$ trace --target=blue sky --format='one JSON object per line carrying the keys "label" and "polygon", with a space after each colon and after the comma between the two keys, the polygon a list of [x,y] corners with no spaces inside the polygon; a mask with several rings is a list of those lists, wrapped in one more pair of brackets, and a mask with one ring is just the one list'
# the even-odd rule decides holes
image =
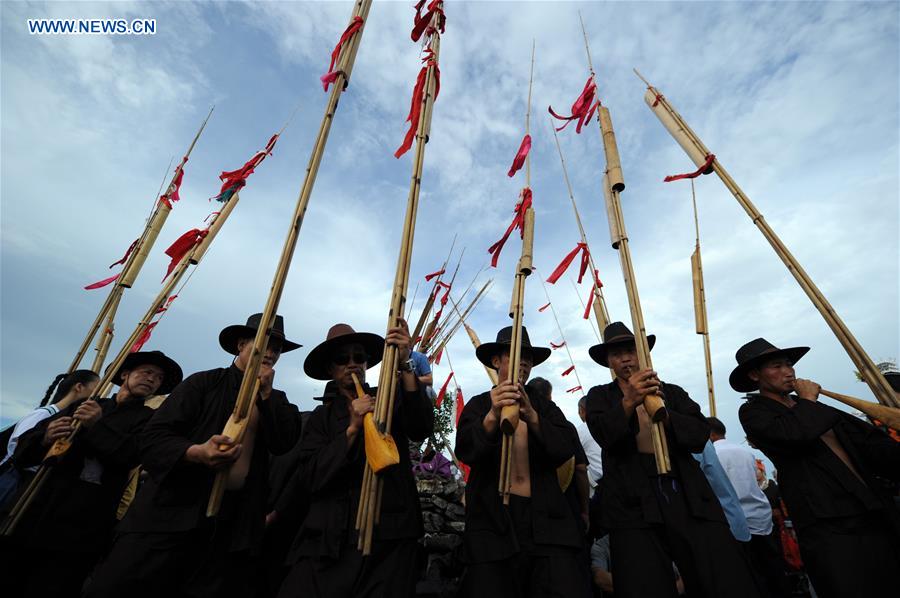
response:
{"label": "blue sky", "polygon": [[[664,175],[692,170],[692,165],[647,108],[634,66],[662,90],[756,204],[876,361],[900,355],[898,283],[898,81],[898,3],[449,2],[441,57],[442,87],[428,147],[410,287],[442,262],[454,234],[467,250],[458,280],[463,288],[488,258],[486,250],[505,230],[522,181],[505,175],[523,133],[531,41],[537,46],[533,115],[532,185],[537,213],[535,263],[546,275],[574,245],[578,237],[546,115],[546,105],[565,112],[585,84],[587,70],[577,11],[581,9],[588,30],[601,98],[615,122],[627,187],[623,205],[648,329],[659,336],[653,363],[663,379],[682,385],[706,408],[702,340],[694,334],[689,257],[694,245],[689,184],[662,184]],[[167,261],[163,249],[210,213],[220,171],[238,168],[300,107],[272,156],[254,174],[220,236],[148,346],[176,357],[187,373],[229,364],[216,339],[220,329],[262,310],[326,99],[317,81],[352,10],[347,2],[2,3],[0,103],[0,389],[4,424],[36,405],[53,376],[66,368],[106,293],[80,288],[100,278],[140,231],[170,157],[180,157],[211,104],[217,107],[187,166],[182,194],[139,281],[124,297],[116,327],[122,340],[155,295]],[[289,335],[307,346],[282,358],[275,381],[301,408],[310,409],[323,386],[302,374],[302,360],[333,322],[383,334],[411,168],[411,155],[395,160],[419,63],[419,47],[409,41],[411,2],[375,2],[367,25],[351,85],[341,100],[281,305]],[[718,179],[710,175],[697,181],[716,387],[721,418],[736,431],[739,399],[726,383],[738,345],[760,335],[779,345],[812,345],[798,372],[834,390],[869,398],[838,342],[774,253]],[[595,121],[579,135],[564,130],[561,141],[613,319],[629,319],[617,256],[609,246],[601,192],[602,146]],[[549,289],[585,387],[606,382],[609,374],[589,360],[586,349],[596,341],[568,279]],[[38,18],[156,18],[156,36],[30,36],[25,19]],[[517,245],[511,240],[501,259],[492,290],[470,321],[484,341],[505,325]],[[489,386],[463,333],[449,347],[463,393],[471,397]],[[560,340],[551,315],[536,310],[547,301],[535,278],[526,289],[526,323],[536,344]],[[576,419],[564,353],[533,372],[552,381],[565,413]],[[434,372],[438,384],[448,372],[445,363]]]}

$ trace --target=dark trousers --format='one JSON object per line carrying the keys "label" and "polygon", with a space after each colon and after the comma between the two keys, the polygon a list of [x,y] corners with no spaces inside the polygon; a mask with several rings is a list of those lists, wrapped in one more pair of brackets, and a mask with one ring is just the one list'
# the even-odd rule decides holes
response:
{"label": "dark trousers", "polygon": [[751,539],[747,546],[748,556],[755,572],[762,580],[768,596],[775,598],[787,598],[791,595],[789,581],[785,573],[785,569],[780,544],[776,538],[776,532],[774,529],[769,535],[751,535]]}
{"label": "dark trousers", "polygon": [[677,598],[673,561],[681,576],[687,594],[692,598],[756,598],[763,595],[752,573],[748,558],[732,535],[726,523],[696,519],[689,513],[679,481],[672,477],[660,476],[653,481],[663,520],[663,524],[637,529],[613,529],[610,533],[610,547],[615,594],[616,598]]}
{"label": "dark trousers", "polygon": [[345,541],[337,559],[314,557],[304,557],[294,564],[284,580],[278,595],[283,598],[410,598],[414,595],[419,570],[418,563],[419,545],[415,539],[390,541],[381,541],[373,543],[372,553],[365,558],[357,547],[356,541]]}
{"label": "dark trousers", "polygon": [[873,515],[823,520],[797,530],[800,549],[806,571],[819,598],[864,598],[897,595],[896,575],[900,569],[900,539],[885,519]]}
{"label": "dark trousers", "polygon": [[536,545],[533,540],[532,519],[530,499],[516,496],[510,496],[509,512],[520,548],[518,553],[506,559],[496,561],[468,564],[462,578],[459,594],[460,598],[480,598],[486,596],[493,598],[585,598],[592,594],[586,573],[589,569],[576,548]]}
{"label": "dark trousers", "polygon": [[214,539],[211,532],[204,530],[193,530],[188,532],[166,533],[123,533],[117,537],[107,558],[100,563],[86,587],[84,597],[89,598],[156,598],[207,597],[214,596],[218,598],[249,596],[255,563],[247,551],[230,552],[225,549],[226,542]]}
{"label": "dark trousers", "polygon": [[0,555],[0,580],[2,580],[3,595],[12,598],[76,598],[80,596],[84,582],[100,555],[95,552],[82,552],[75,546],[68,547],[70,550],[49,550],[25,548],[4,542]]}

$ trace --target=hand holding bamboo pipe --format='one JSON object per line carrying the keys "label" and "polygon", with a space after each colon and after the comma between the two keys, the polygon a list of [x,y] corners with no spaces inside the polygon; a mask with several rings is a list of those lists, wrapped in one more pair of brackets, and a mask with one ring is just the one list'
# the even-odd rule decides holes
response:
{"label": "hand holding bamboo pipe", "polygon": [[870,418],[878,420],[891,428],[900,431],[900,409],[886,406],[821,388],[817,383],[804,379],[795,379],[794,384],[795,391],[801,399],[817,401],[819,394],[832,398],[861,412]]}
{"label": "hand holding bamboo pipe", "polygon": [[[365,450],[367,461],[372,470],[376,474],[388,467],[399,463],[399,452],[393,437],[379,430],[375,423],[373,413],[370,411],[363,416],[363,423]],[[358,399],[364,399],[367,395],[355,373],[351,373],[356,390]]]}

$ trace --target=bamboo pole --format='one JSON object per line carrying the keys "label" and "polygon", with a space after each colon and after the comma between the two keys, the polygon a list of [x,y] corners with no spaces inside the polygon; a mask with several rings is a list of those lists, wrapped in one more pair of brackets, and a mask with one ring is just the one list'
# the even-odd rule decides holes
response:
{"label": "bamboo pole", "polygon": [[[111,308],[108,314],[104,330],[98,338],[95,348],[95,357],[91,367],[91,371],[96,372],[101,372],[106,359],[112,341],[114,336],[114,320],[118,305],[118,301],[116,301],[116,305]],[[123,294],[119,293],[116,297],[120,300]]]}
{"label": "bamboo pole", "polygon": [[[420,344],[420,351],[424,353],[430,349],[435,339],[436,334],[445,326],[450,314],[448,313],[441,322],[439,319],[443,306],[441,306],[433,319],[426,328],[423,334],[423,338]],[[460,255],[456,266],[454,272],[448,285],[446,291],[447,294],[452,288],[461,265],[461,261],[465,251],[465,246]]]}
{"label": "bamboo pole", "polygon": [[[387,330],[397,327],[403,315],[409,281],[417,213],[423,173],[425,149],[428,140],[437,82],[436,68],[440,55],[440,34],[438,24],[439,14],[435,12],[432,16],[431,26],[434,30],[427,43],[432,53],[433,63],[427,63],[418,125],[415,138],[412,172],[390,307],[387,322]],[[371,555],[374,529],[380,518],[383,484],[379,475],[373,472],[370,465],[366,462],[357,515],[358,547],[364,556]],[[374,420],[379,431],[387,435],[391,433],[396,394],[401,379],[397,374],[399,363],[399,353],[395,345],[386,345],[383,355],[375,403]]]}
{"label": "bamboo pole", "polygon": [[[104,319],[110,322],[114,319],[117,307],[125,288],[130,288],[133,284],[143,265],[171,210],[170,206],[164,201],[157,199],[154,210],[148,220],[144,230],[135,247],[124,264],[123,269],[91,326],[68,369],[66,373],[71,373],[77,369]],[[189,157],[195,145],[203,131],[214,109],[212,107],[193,139],[185,155],[185,160]],[[184,160],[176,169],[171,179],[165,195],[167,199],[175,189],[175,182],[183,169]]]}
{"label": "bamboo pole", "polygon": [[[480,340],[472,327],[470,326],[463,319],[463,324],[473,346],[476,350],[481,344]],[[496,386],[499,382],[497,372],[491,368],[483,366],[493,386]]]}
{"label": "bamboo pole", "polygon": [[[427,319],[430,315],[439,289],[439,285],[444,272],[436,276],[434,284],[416,325],[411,335],[413,340],[413,348],[418,343]],[[451,256],[456,240],[456,234],[454,238],[447,256],[441,267],[440,272],[445,270]]]}
{"label": "bamboo pole", "polygon": [[579,386],[581,387],[581,396],[585,396],[586,394],[572,356],[570,349],[566,340],[554,306],[550,298],[546,284],[542,277],[541,281],[544,292],[552,313],[561,339],[564,346],[577,381]]}
{"label": "bamboo pole", "polygon": [[[578,290],[578,288],[573,278],[570,277],[569,279],[575,294],[578,298],[581,305],[583,311],[586,310],[586,305]],[[594,322],[589,319],[588,321],[595,336],[599,344],[603,342],[601,336],[596,327]]]}
{"label": "bamboo pole", "polygon": [[432,357],[436,357],[444,349],[463,323],[463,318],[469,314],[479,304],[483,297],[483,293],[489,288],[492,283],[492,279],[487,281],[462,313],[459,312],[458,303],[453,301],[452,297],[447,295],[454,308],[454,312],[450,313],[456,313],[457,318],[453,325],[449,327],[436,344],[436,348],[431,353]]}
{"label": "bamboo pole", "polygon": [[[224,433],[231,437],[248,424],[250,409],[257,394],[259,370],[271,332],[305,215],[340,97],[344,89],[348,85],[372,0],[356,0],[350,21],[359,16],[363,21],[362,27],[343,46],[336,66],[337,76],[330,93],[319,129],[309,160],[304,178],[279,261],[276,268],[269,296],[266,303],[234,407],[234,411],[226,424]],[[207,507],[207,516],[212,517],[218,514],[224,492],[224,483],[228,471],[222,471],[217,474]]]}
{"label": "bamboo pole", "polygon": [[845,350],[878,401],[887,406],[900,407],[900,403],[884,376],[810,277],[766,221],[763,216],[718,160],[708,149],[658,89],[651,85],[635,70],[636,75],[648,86],[644,100],[663,125],[699,168],[710,164],[705,170],[716,173],[769,243],[822,316]]}
{"label": "bamboo pole", "polygon": [[715,418],[717,414],[716,408],[711,358],[711,354],[704,281],[701,256],[699,229],[699,222],[694,183],[692,178],[691,185],[693,212],[695,227],[695,250],[691,257],[693,290],[694,294],[695,324],[696,333],[704,338],[704,353],[710,415]]}

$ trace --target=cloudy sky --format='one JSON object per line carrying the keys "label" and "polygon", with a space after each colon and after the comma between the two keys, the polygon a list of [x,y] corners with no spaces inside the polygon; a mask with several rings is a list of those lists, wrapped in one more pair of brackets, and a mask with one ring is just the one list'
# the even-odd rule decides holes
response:
{"label": "cloudy sky", "polygon": [[[505,176],[524,131],[529,53],[536,40],[532,166],[536,224],[535,263],[545,276],[579,239],[545,109],[567,110],[584,85],[588,71],[577,11],[584,15],[602,100],[613,114],[627,187],[622,199],[648,330],[658,335],[653,361],[662,378],[681,385],[706,409],[702,340],[694,332],[689,256],[695,244],[688,183],[662,184],[662,177],[694,168],[643,102],[644,85],[631,73],[635,66],[662,91],[746,191],[875,361],[898,357],[898,305],[898,3],[450,2],[441,57],[442,83],[426,159],[409,295],[421,281],[415,314],[425,293],[423,275],[439,268],[454,236],[466,251],[456,286],[463,288],[488,260],[488,248],[505,230],[523,178]],[[167,261],[162,251],[183,232],[202,225],[222,171],[240,167],[300,107],[271,156],[252,177],[233,215],[147,347],[166,351],[189,373],[230,363],[216,341],[219,330],[263,308],[327,97],[317,81],[353,8],[348,2],[280,2],[2,3],[2,79],[0,85],[2,140],[2,286],[0,384],[4,425],[33,408],[54,376],[66,369],[107,291],[83,291],[82,286],[110,275],[107,268],[140,232],[170,158],[179,158],[211,105],[216,109],[188,164],[181,195],[137,284],[125,294],[116,324],[121,341],[156,295]],[[413,2],[375,2],[365,29],[352,83],[341,100],[282,301],[288,334],[306,347],[281,357],[275,382],[303,409],[312,409],[323,384],[304,378],[301,362],[331,324],[344,321],[358,329],[384,333],[412,159],[392,157],[402,138],[421,48],[409,41]],[[726,383],[739,345],[760,335],[781,346],[801,344],[813,347],[797,371],[833,390],[871,398],[837,340],[742,209],[714,175],[696,180],[719,415],[739,438],[738,397]],[[610,248],[600,182],[605,159],[595,121],[579,135],[567,128],[560,140],[613,318],[630,321],[617,254]],[[608,381],[608,372],[590,361],[586,349],[596,342],[568,276],[549,289],[585,387]],[[29,36],[27,18],[156,18],[156,36]],[[484,341],[505,325],[518,243],[511,240],[492,276],[495,284],[470,321]],[[537,277],[526,288],[526,323],[536,344],[560,340]],[[485,391],[489,384],[463,332],[448,347],[466,397]],[[533,372],[549,379],[567,416],[577,419],[564,351]],[[434,373],[438,385],[449,371],[445,362]]]}

